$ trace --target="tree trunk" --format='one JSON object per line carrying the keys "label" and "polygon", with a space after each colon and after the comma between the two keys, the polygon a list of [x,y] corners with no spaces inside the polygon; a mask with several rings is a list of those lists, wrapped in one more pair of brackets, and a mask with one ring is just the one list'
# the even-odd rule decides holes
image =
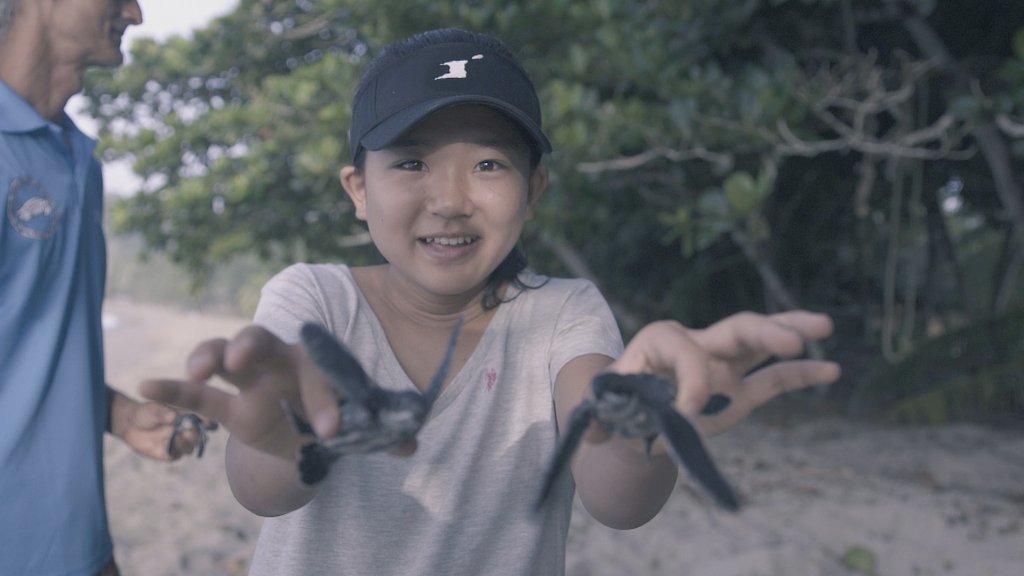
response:
{"label": "tree trunk", "polygon": [[[989,123],[975,128],[972,133],[990,169],[997,194],[1004,209],[1012,224],[1012,244],[1008,259],[1009,264],[998,281],[993,297],[992,308],[996,314],[1005,312],[1011,301],[1014,285],[1024,263],[1024,191],[1014,175],[1010,153],[999,131],[993,124]],[[924,55],[954,72],[961,87],[969,86],[975,79],[955,61],[933,28],[920,17],[912,16],[905,20],[906,28]]]}
{"label": "tree trunk", "polygon": [[[776,271],[766,259],[762,257],[761,252],[755,244],[749,237],[736,229],[732,234],[733,241],[739,245],[744,255],[757,272],[766,290],[775,303],[784,310],[794,310],[800,308],[796,300],[790,293]],[[818,342],[807,342],[807,355],[814,359],[825,359],[824,350]]]}
{"label": "tree trunk", "polygon": [[576,249],[563,239],[549,233],[543,232],[536,236],[545,247],[549,249],[562,264],[576,277],[587,279],[594,283],[604,296],[620,324],[622,330],[628,334],[632,334],[638,331],[643,325],[643,321],[633,312],[620,302],[610,297],[602,288],[601,283]]}

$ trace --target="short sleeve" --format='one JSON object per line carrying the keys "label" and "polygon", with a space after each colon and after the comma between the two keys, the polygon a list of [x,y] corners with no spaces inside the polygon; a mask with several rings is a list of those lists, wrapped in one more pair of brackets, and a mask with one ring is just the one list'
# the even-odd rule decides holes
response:
{"label": "short sleeve", "polygon": [[575,280],[573,288],[565,299],[561,308],[553,337],[550,359],[550,372],[552,383],[563,367],[574,358],[589,354],[602,354],[614,359],[619,357],[623,350],[622,336],[609,306],[594,284],[588,281]]}
{"label": "short sleeve", "polygon": [[261,290],[261,296],[253,318],[253,322],[264,327],[286,342],[292,343],[298,341],[300,329],[304,323],[310,322],[325,323],[315,277],[310,267],[304,264],[295,264],[285,269],[270,279]]}

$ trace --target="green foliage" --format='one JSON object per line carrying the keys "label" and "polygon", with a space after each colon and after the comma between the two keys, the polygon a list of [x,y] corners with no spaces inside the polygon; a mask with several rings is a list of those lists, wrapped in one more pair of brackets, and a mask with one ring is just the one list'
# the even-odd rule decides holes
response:
{"label": "green foliage", "polygon": [[765,178],[760,178],[756,181],[749,173],[741,171],[733,174],[726,178],[722,186],[724,195],[736,217],[744,220],[760,210],[765,199],[771,191],[770,187],[771,183]]}
{"label": "green foliage", "polygon": [[[110,208],[115,230],[138,233],[150,249],[163,251],[201,284],[220,263],[246,253],[277,260],[341,260],[357,265],[377,258],[338,183],[338,170],[348,159],[349,104],[363,68],[386,43],[426,29],[453,26],[497,34],[518,54],[539,89],[547,131],[554,145],[551,185],[523,239],[534,267],[549,273],[567,273],[569,268],[540,242],[541,231],[572,247],[597,277],[605,293],[642,319],[670,317],[698,326],[740,309],[771,310],[782,302],[843,313],[861,323],[856,337],[838,344],[875,353],[895,308],[918,311],[904,323],[909,341],[921,340],[929,315],[993,311],[996,291],[1022,279],[1009,237],[1013,219],[996,187],[993,168],[973,138],[974,130],[999,118],[1024,124],[1024,3],[978,1],[846,3],[830,0],[696,0],[684,2],[432,0],[242,0],[236,10],[190,38],[135,42],[130,66],[89,74],[90,111],[100,120],[104,157],[130,159],[145,183],[137,195]],[[939,67],[910,27],[911,18],[926,25],[953,62]],[[1004,132],[997,136],[1011,154],[1001,171],[1024,174],[1024,139]],[[881,305],[885,293],[898,293],[898,302]]]}
{"label": "green foliage", "polygon": [[762,214],[765,202],[770,196],[774,182],[769,172],[762,170],[756,178],[745,171],[736,171],[725,178],[721,187],[707,190],[698,198],[694,207],[681,206],[671,213],[664,212],[659,215],[659,220],[668,230],[666,241],[680,240],[683,256],[689,257],[719,241],[723,235],[745,242],[759,243],[769,238],[770,230]]}
{"label": "green foliage", "polygon": [[[673,165],[656,165],[649,179],[633,175],[596,181],[575,171],[577,162],[640,153],[652,144],[677,148],[696,140],[724,149],[741,144],[755,152],[757,127],[795,109],[784,80],[795,71],[792,59],[777,57],[780,66],[770,74],[753,62],[711,58],[715,51],[732,52],[731,38],[742,36],[756,5],[711,1],[693,3],[553,2],[549,3],[346,1],[279,3],[251,0],[188,40],[175,37],[162,45],[144,41],[133,46],[132,65],[91,75],[92,112],[101,119],[105,156],[130,158],[146,183],[142,193],[114,208],[115,230],[136,232],[200,278],[219,260],[248,249],[295,259],[336,259],[359,263],[374,257],[337,183],[337,170],[347,157],[348,104],[363,66],[384,43],[426,28],[452,25],[494,32],[521,54],[541,93],[548,130],[558,152],[550,159],[556,176],[536,226],[561,229],[589,260],[601,262],[600,272],[615,293],[640,288],[614,280],[667,236],[650,224],[676,211],[678,201],[701,196],[680,189],[685,174]],[[636,236],[633,250],[586,249],[591,237]],[[734,117],[736,122],[727,131],[702,119],[710,114]],[[714,185],[719,176],[707,174],[695,179],[694,190]],[[557,264],[540,253],[537,262],[557,272]],[[716,241],[716,236],[698,234],[701,247]],[[632,231],[623,230],[622,214],[630,214]]]}
{"label": "green foliage", "polygon": [[[998,72],[997,78],[1002,84],[1001,89],[994,99],[994,111],[1014,116],[1018,122],[1024,125],[1024,27],[1021,27],[1013,37],[1012,46],[1012,58],[1007,59],[1002,65]],[[1024,152],[1018,151],[1018,156],[1024,156]]]}
{"label": "green foliage", "polygon": [[877,574],[877,556],[872,550],[862,546],[851,546],[846,550],[841,559],[842,564],[854,572],[868,576],[873,576]]}
{"label": "green foliage", "polygon": [[931,424],[968,420],[998,421],[998,419],[1018,419],[1024,416],[1024,381],[1020,378],[1024,370],[1024,310],[991,320],[982,321],[923,343],[908,357],[896,364],[879,366],[858,389],[851,402],[854,413],[900,423],[917,424]]}

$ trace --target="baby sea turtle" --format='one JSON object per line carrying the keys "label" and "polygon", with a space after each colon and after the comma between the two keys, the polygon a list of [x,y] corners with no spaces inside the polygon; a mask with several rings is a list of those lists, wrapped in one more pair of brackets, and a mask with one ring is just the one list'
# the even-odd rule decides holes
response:
{"label": "baby sea turtle", "polygon": [[198,442],[196,446],[196,458],[201,458],[204,452],[207,439],[207,434],[206,429],[200,417],[194,413],[178,413],[174,420],[172,433],[168,442],[167,451],[172,458],[178,456],[178,451],[175,442],[178,436],[182,433],[188,430],[195,430],[198,436]]}
{"label": "baby sea turtle", "polygon": [[[602,373],[592,380],[593,399],[584,400],[572,413],[568,428],[547,472],[536,508],[542,507],[559,475],[564,471],[591,421],[595,419],[611,433],[626,437],[640,437],[646,439],[648,456],[653,442],[659,434],[663,436],[669,453],[676,463],[686,469],[698,483],[706,489],[720,506],[731,511],[739,510],[739,502],[733,490],[718,470],[702,442],[699,433],[687,419],[672,408],[676,395],[676,387],[660,377],[650,374],[630,374]],[[713,414],[724,410],[730,402],[727,396],[715,394],[702,411],[703,414]]]}
{"label": "baby sea turtle", "polygon": [[394,391],[383,389],[371,380],[352,353],[325,328],[319,324],[307,323],[300,329],[301,340],[312,359],[329,378],[332,387],[338,396],[342,430],[334,437],[318,438],[311,426],[301,418],[286,404],[285,408],[300,435],[314,436],[314,440],[301,448],[298,463],[301,481],[309,486],[319,482],[326,476],[331,464],[343,455],[372,453],[398,447],[413,439],[422,426],[438,394],[448,371],[462,325],[461,317],[457,322],[441,365],[423,393],[416,391]]}

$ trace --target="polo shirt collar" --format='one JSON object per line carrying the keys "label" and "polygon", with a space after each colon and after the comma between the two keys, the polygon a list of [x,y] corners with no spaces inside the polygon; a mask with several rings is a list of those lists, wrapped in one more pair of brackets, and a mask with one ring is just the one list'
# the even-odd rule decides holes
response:
{"label": "polo shirt collar", "polygon": [[[8,132],[23,133],[45,128],[56,125],[43,117],[25,100],[0,79],[0,131]],[[62,116],[58,125],[73,126],[73,122],[62,111]]]}

